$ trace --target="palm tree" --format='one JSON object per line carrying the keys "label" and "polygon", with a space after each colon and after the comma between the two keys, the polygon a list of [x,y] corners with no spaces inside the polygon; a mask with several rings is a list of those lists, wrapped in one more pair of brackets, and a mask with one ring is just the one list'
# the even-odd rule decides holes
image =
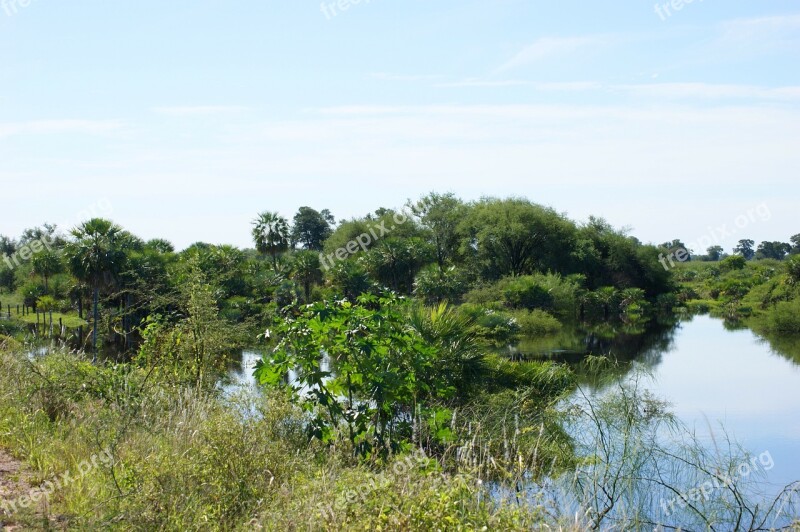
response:
{"label": "palm tree", "polygon": [[66,254],[70,270],[74,277],[92,288],[93,296],[93,320],[94,324],[92,342],[93,350],[96,356],[97,344],[99,292],[102,285],[110,285],[114,275],[120,271],[125,258],[123,247],[126,234],[120,227],[107,220],[96,218],[83,223],[71,231],[74,241],[67,244],[66,249]]}
{"label": "palm tree", "polygon": [[[446,381],[453,382],[459,391],[464,392],[471,386],[477,383],[486,371],[486,359],[474,330],[473,320],[458,313],[455,308],[444,302],[432,307],[417,305],[411,308],[408,318],[408,324],[424,341],[438,350],[439,361],[435,370],[445,377]],[[433,375],[429,375],[425,378],[433,380]]]}
{"label": "palm tree", "polygon": [[50,251],[44,251],[35,255],[34,255],[31,261],[32,271],[33,274],[42,276],[45,288],[45,293],[49,292],[48,280],[51,276],[63,272],[63,264],[58,254]]}
{"label": "palm tree", "polygon": [[277,254],[287,251],[289,247],[290,235],[289,225],[286,219],[282,217],[277,213],[267,211],[259,214],[257,219],[253,223],[254,227],[252,233],[256,245],[256,249],[261,253],[271,255],[274,266],[277,266]]}
{"label": "palm tree", "polygon": [[595,291],[595,296],[598,302],[603,305],[604,319],[608,320],[610,316],[610,308],[617,297],[618,293],[615,287],[611,286],[604,286]]}

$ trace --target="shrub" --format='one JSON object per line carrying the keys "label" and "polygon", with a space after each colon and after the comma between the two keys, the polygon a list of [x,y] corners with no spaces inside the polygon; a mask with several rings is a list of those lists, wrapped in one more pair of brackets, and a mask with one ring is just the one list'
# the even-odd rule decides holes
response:
{"label": "shrub", "polygon": [[465,304],[459,307],[459,312],[470,318],[474,324],[473,327],[473,332],[481,338],[496,342],[504,342],[512,339],[518,334],[520,329],[516,320],[511,316],[505,312],[482,307],[483,306],[472,304]]}
{"label": "shrub", "polygon": [[508,278],[502,281],[502,295],[507,306],[514,309],[552,308],[553,303],[553,299],[548,290],[539,285],[536,278],[532,276],[526,276],[524,277]]}
{"label": "shrub", "polygon": [[778,303],[768,314],[767,318],[768,328],[773,331],[788,334],[800,334],[800,298],[792,301]]}
{"label": "shrub", "polygon": [[547,312],[540,309],[535,309],[531,311],[520,310],[513,312],[512,315],[516,321],[522,334],[531,335],[544,335],[556,333],[562,328],[562,324],[553,316]]}
{"label": "shrub", "polygon": [[746,259],[739,255],[734,255],[727,257],[720,262],[720,271],[725,272],[736,270],[741,270],[745,268],[747,263]]}

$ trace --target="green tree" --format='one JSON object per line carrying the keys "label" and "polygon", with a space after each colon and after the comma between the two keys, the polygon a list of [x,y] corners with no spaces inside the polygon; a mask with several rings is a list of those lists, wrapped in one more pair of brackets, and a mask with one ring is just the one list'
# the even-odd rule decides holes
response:
{"label": "green tree", "polygon": [[712,262],[718,262],[721,258],[724,250],[720,245],[716,245],[708,248],[707,253],[708,260]]}
{"label": "green tree", "polygon": [[155,251],[159,253],[164,254],[174,253],[175,249],[172,243],[167,240],[163,239],[151,239],[145,243],[145,248]]}
{"label": "green tree", "polygon": [[46,294],[49,291],[49,278],[64,271],[64,266],[60,255],[53,251],[45,250],[34,255],[31,260],[32,272],[33,274],[41,276],[43,280]]}
{"label": "green tree", "polygon": [[659,246],[668,252],[666,253],[672,253],[674,254],[681,250],[684,250],[685,256],[682,253],[683,261],[679,258],[675,259],[681,262],[686,262],[691,260],[691,254],[687,246],[679,239],[674,239],[673,241],[664,243]]}
{"label": "green tree", "polygon": [[293,218],[292,239],[293,243],[299,243],[307,250],[321,251],[325,242],[332,232],[330,221],[333,217],[327,209],[321,212],[319,212],[309,207],[301,207]]}
{"label": "green tree", "polygon": [[253,223],[253,228],[252,233],[257,250],[263,254],[268,254],[272,257],[273,265],[277,267],[277,258],[279,254],[288,250],[290,239],[290,232],[287,220],[274,212],[262,212]]}
{"label": "green tree", "polygon": [[743,239],[738,242],[738,244],[733,250],[734,254],[738,254],[747,260],[753,259],[755,255],[755,251],[753,247],[756,243],[752,240],[748,239]]}
{"label": "green tree", "polygon": [[93,296],[93,329],[92,346],[96,355],[99,312],[99,294],[102,287],[112,284],[114,275],[122,270],[125,259],[125,242],[127,235],[120,227],[108,220],[96,218],[83,223],[70,232],[74,240],[67,244],[65,251],[70,271],[75,278],[91,287]]}
{"label": "green tree", "polygon": [[312,286],[322,281],[321,265],[318,253],[311,251],[300,251],[295,253],[292,259],[292,269],[294,279],[303,286],[305,301],[310,303]]}
{"label": "green tree", "polygon": [[484,199],[474,205],[460,227],[462,235],[462,253],[472,256],[486,277],[517,276],[547,270],[562,271],[567,265],[575,234],[574,226],[554,210],[531,203],[525,199],[513,198],[504,200]]}
{"label": "green tree", "polygon": [[14,240],[9,237],[0,234],[0,255],[12,255],[16,252],[17,248],[17,244]]}
{"label": "green tree", "polygon": [[412,213],[417,217],[422,228],[430,232],[430,239],[434,249],[436,261],[440,271],[444,274],[445,268],[456,261],[459,247],[459,237],[458,227],[466,212],[466,208],[461,200],[451,193],[442,195],[432,192],[414,204],[409,201],[408,206]]}
{"label": "green tree", "polygon": [[756,258],[763,259],[768,259],[783,260],[792,249],[791,244],[775,241],[771,242],[765,241],[759,244],[756,254]]}
{"label": "green tree", "polygon": [[396,291],[410,293],[413,289],[414,280],[421,267],[428,262],[429,254],[429,248],[426,242],[419,238],[414,237],[405,239],[390,237],[382,240],[369,251],[366,257],[366,262],[375,279],[382,284]]}
{"label": "green tree", "polygon": [[57,225],[45,223],[40,227],[25,229],[20,238],[18,244],[19,247],[27,245],[35,241],[47,241],[53,244],[59,245],[63,245],[63,240],[56,235]]}
{"label": "green tree", "polygon": [[791,253],[794,254],[800,254],[800,234],[796,234],[791,237],[790,240],[792,247]]}

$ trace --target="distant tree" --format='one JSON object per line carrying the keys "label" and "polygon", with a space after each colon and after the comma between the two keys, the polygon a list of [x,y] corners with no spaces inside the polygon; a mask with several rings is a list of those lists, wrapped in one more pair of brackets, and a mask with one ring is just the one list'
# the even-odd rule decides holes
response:
{"label": "distant tree", "polygon": [[725,249],[718,245],[708,247],[707,252],[707,256],[709,261],[716,262],[720,260]]}
{"label": "distant tree", "polygon": [[174,253],[175,249],[172,243],[167,240],[163,239],[151,239],[145,243],[145,248],[151,250],[164,254],[170,253]]}
{"label": "distant tree", "polygon": [[800,234],[796,234],[790,238],[790,241],[792,245],[792,248],[791,253],[794,254],[800,254]]}
{"label": "distant tree", "polygon": [[676,260],[680,262],[685,262],[691,260],[691,253],[687,246],[679,239],[675,239],[670,242],[666,242],[660,245],[660,247],[666,250],[670,253],[676,254],[678,251],[682,250],[685,252],[680,254],[680,256],[676,256]]}
{"label": "distant tree", "polygon": [[93,349],[96,354],[99,311],[99,293],[102,286],[110,284],[112,276],[122,269],[125,258],[125,242],[127,235],[120,227],[108,220],[96,218],[83,223],[71,231],[74,240],[68,243],[66,250],[66,256],[70,271],[75,278],[91,287],[93,294],[93,337],[92,341]]}
{"label": "distant tree", "polygon": [[765,241],[760,244],[759,245],[755,256],[760,259],[768,259],[783,260],[792,249],[791,244],[775,241],[771,242]]}
{"label": "distant tree", "polygon": [[454,263],[458,253],[459,243],[458,227],[466,212],[463,202],[451,193],[442,195],[432,192],[414,204],[409,201],[408,206],[413,214],[418,218],[421,226],[430,232],[430,239],[434,247],[437,264],[442,275],[444,274],[447,265]]}
{"label": "distant tree", "polygon": [[739,241],[737,246],[733,249],[733,253],[742,256],[746,260],[750,260],[754,258],[755,254],[754,246],[755,242],[749,239],[743,239]]}
{"label": "distant tree", "polygon": [[335,218],[329,209],[324,209],[319,212],[322,216],[328,223],[331,227],[335,226],[336,224]]}
{"label": "distant tree", "polygon": [[46,250],[34,255],[31,260],[32,272],[33,274],[41,276],[43,280],[46,294],[49,291],[49,278],[55,275],[63,272],[64,268],[60,255],[55,252]]}
{"label": "distant tree", "polygon": [[552,209],[534,204],[525,199],[513,198],[503,200],[487,198],[471,206],[469,212],[460,225],[462,236],[462,253],[473,258],[486,276],[502,277],[507,275],[516,276],[529,274],[535,271],[561,271],[566,265],[575,235],[574,225]]}
{"label": "distant tree", "polygon": [[59,245],[63,244],[63,241],[56,235],[57,225],[45,223],[40,227],[31,228],[24,230],[19,240],[19,247],[27,245],[36,240],[48,240]]}
{"label": "distant tree", "polygon": [[289,226],[287,220],[276,213],[267,211],[259,214],[257,219],[253,222],[253,226],[252,234],[258,251],[263,254],[269,254],[272,258],[273,265],[277,268],[277,258],[279,254],[287,251],[289,247],[290,235]]}
{"label": "distant tree", "polygon": [[319,212],[309,207],[300,207],[293,219],[292,238],[292,242],[301,244],[305,250],[322,251],[325,240],[332,234],[331,224],[332,216],[327,209]]}
{"label": "distant tree", "polygon": [[4,235],[0,235],[0,255],[12,255],[16,252],[17,248],[17,243],[12,239]]}

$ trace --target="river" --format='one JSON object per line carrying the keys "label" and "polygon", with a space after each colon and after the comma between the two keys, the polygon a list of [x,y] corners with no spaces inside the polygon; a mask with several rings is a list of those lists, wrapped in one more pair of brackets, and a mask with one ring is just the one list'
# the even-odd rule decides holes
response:
{"label": "river", "polygon": [[[703,441],[722,440],[724,431],[753,455],[769,454],[775,465],[765,472],[765,482],[775,490],[800,479],[800,369],[798,352],[784,349],[779,352],[749,329],[731,330],[722,320],[703,315],[683,319],[677,325],[642,334],[597,334],[575,329],[550,338],[527,340],[500,351],[517,358],[555,359],[575,363],[588,353],[615,356],[624,362],[635,361],[645,367],[649,374],[644,384],[655,396],[670,403],[670,410]],[[246,350],[231,369],[229,390],[239,386],[255,386],[252,373],[260,354]],[[582,387],[592,393],[603,393],[605,387],[583,382]],[[631,374],[623,372],[618,378],[629,379]]]}

